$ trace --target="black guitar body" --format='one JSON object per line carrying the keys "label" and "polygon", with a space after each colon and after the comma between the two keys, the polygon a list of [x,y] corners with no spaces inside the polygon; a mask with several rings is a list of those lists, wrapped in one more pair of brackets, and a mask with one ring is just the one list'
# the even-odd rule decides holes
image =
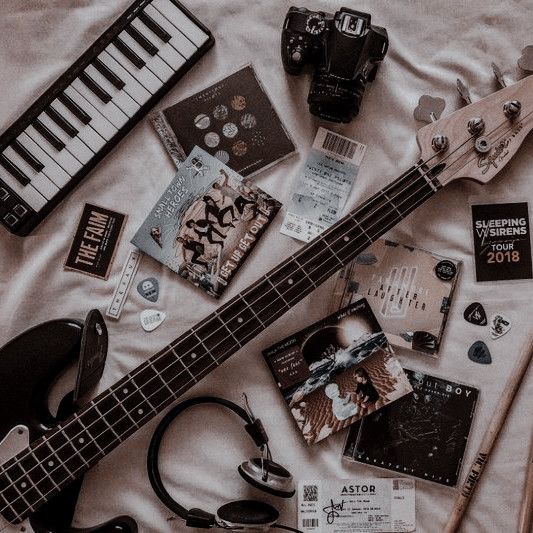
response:
{"label": "black guitar body", "polygon": [[[0,349],[0,389],[2,396],[0,407],[0,442],[18,426],[25,426],[29,433],[29,442],[33,442],[79,408],[73,401],[72,393],[68,394],[61,403],[56,418],[51,414],[48,405],[49,392],[59,375],[79,359],[84,322],[68,319],[62,319],[44,323],[28,330],[11,341]],[[101,525],[87,529],[73,529],[71,525],[83,477],[80,477],[39,509],[30,519],[31,528],[37,533],[66,533],[70,532],[85,533],[134,533],[138,530],[135,521],[128,517],[120,517]],[[26,433],[24,429],[14,430],[20,435]]]}

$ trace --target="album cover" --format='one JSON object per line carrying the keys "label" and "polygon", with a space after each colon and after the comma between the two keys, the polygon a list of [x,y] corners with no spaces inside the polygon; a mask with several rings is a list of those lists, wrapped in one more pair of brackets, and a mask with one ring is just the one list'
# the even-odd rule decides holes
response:
{"label": "album cover", "polygon": [[387,340],[367,302],[363,299],[335,313],[263,351],[263,355],[306,442],[311,445],[348,426],[365,416],[400,398],[412,390],[408,380],[399,363],[390,350]]}
{"label": "album cover", "polygon": [[457,281],[461,265],[461,261],[412,247],[381,239],[375,242],[363,253],[358,256],[339,273],[332,299],[332,310],[344,307],[362,296],[368,300],[390,342],[393,346],[405,348],[434,356],[438,355]]}
{"label": "album cover", "polygon": [[198,145],[243,176],[249,177],[263,170],[295,152],[295,147],[273,106],[262,86],[252,65],[248,65],[201,91],[162,111],[152,115],[152,123],[175,164],[178,168],[194,146]]}
{"label": "album cover", "polygon": [[137,247],[212,296],[219,297],[227,286],[281,207],[280,203],[248,180],[244,180],[220,161],[200,148],[195,147],[131,241]]}
{"label": "album cover", "polygon": [[449,486],[453,486],[457,484],[480,390],[473,387],[450,381],[426,374],[405,369],[413,388],[413,393],[371,415],[350,428],[343,454],[344,459],[371,465]]}

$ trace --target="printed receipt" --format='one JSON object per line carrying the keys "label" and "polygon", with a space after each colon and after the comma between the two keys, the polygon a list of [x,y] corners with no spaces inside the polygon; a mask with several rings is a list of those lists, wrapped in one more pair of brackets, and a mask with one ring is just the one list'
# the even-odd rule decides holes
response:
{"label": "printed receipt", "polygon": [[352,480],[322,480],[300,481],[298,492],[298,527],[302,532],[343,533],[409,532],[415,531],[415,480],[400,478],[361,478]]}
{"label": "printed receipt", "polygon": [[343,210],[366,151],[366,146],[353,140],[320,127],[302,173],[297,182],[280,231],[284,234],[308,242],[320,234],[339,219]]}

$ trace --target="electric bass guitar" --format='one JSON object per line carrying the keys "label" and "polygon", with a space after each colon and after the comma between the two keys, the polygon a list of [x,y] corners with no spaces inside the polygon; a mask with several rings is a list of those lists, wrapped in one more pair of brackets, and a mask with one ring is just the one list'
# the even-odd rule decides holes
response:
{"label": "electric bass guitar", "polygon": [[23,425],[13,427],[0,446],[0,528],[1,532],[48,531],[35,519],[89,469],[223,362],[381,236],[445,186],[457,179],[468,178],[486,184],[509,162],[533,127],[533,77],[529,77],[490,95],[420,129],[417,138],[421,153],[419,161],[387,186],[202,321],[60,423],[47,425],[43,422],[41,436],[30,441]]}

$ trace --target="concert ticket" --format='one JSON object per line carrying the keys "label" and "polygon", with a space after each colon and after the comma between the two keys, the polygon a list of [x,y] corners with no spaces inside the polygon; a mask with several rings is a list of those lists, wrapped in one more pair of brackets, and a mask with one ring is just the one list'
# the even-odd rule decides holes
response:
{"label": "concert ticket", "polygon": [[298,494],[298,528],[304,532],[337,533],[355,532],[362,533],[395,532],[408,532],[415,531],[415,480],[400,478],[360,478],[351,480],[300,480]]}
{"label": "concert ticket", "polygon": [[320,127],[301,175],[294,190],[285,218],[280,231],[286,235],[308,242],[321,233],[339,219],[353,185],[366,150],[365,145]]}

